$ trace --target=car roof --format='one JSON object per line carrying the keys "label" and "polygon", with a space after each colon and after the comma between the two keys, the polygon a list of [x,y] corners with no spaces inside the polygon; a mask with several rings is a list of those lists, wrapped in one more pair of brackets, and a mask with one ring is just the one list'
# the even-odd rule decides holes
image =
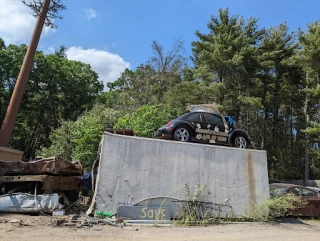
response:
{"label": "car roof", "polygon": [[273,186],[278,186],[290,188],[293,187],[304,187],[299,185],[294,184],[282,183],[273,183],[268,185]]}
{"label": "car roof", "polygon": [[318,192],[316,188],[312,187],[298,185],[294,184],[284,183],[273,183],[268,185],[272,186],[276,186],[289,188],[296,187],[305,188],[313,191]]}

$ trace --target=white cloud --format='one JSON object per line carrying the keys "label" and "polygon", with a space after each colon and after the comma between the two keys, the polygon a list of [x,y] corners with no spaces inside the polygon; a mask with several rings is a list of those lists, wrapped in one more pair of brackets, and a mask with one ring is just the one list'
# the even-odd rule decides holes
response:
{"label": "white cloud", "polygon": [[90,9],[86,9],[86,15],[89,20],[97,17],[97,11],[94,10],[94,9],[88,8]]}
{"label": "white cloud", "polygon": [[[33,32],[36,20],[31,14],[31,10],[20,1],[22,0],[0,0],[0,38],[4,39],[5,43],[8,44],[29,43],[29,41]],[[45,26],[42,32],[42,36],[47,34],[51,31],[55,31]]]}
{"label": "white cloud", "polygon": [[106,83],[114,81],[118,79],[121,75],[121,74],[125,69],[130,67],[130,63],[125,61],[117,54],[111,53],[106,51],[94,49],[83,49],[82,47],[74,46],[67,49],[66,52],[68,59],[80,61],[84,63],[90,64],[93,70],[97,72],[99,76],[99,79],[103,81],[105,85],[105,91],[106,89]]}

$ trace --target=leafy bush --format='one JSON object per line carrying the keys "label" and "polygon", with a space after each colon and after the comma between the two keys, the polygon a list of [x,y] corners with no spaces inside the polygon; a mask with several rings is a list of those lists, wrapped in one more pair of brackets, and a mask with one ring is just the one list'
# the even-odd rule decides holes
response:
{"label": "leafy bush", "polygon": [[248,219],[252,221],[263,221],[274,220],[278,218],[289,216],[293,215],[295,210],[296,210],[305,206],[306,202],[302,200],[298,197],[290,195],[286,196],[278,196],[274,198],[268,200],[259,205],[252,204],[249,211],[243,218]]}
{"label": "leafy bush", "polygon": [[298,197],[290,195],[286,196],[278,196],[274,198],[268,200],[259,205],[251,204],[248,212],[240,218],[232,217],[221,218],[220,217],[213,217],[208,213],[206,209],[201,206],[201,202],[199,200],[201,194],[206,187],[206,185],[202,185],[202,186],[198,183],[195,188],[194,193],[192,194],[188,185],[185,183],[186,199],[187,199],[181,206],[180,211],[178,215],[179,219],[175,224],[197,225],[201,225],[216,224],[222,221],[226,222],[233,221],[268,221],[283,217],[294,215],[295,213],[294,211],[305,206],[306,202]]}
{"label": "leafy bush", "polygon": [[105,128],[112,128],[118,119],[119,113],[113,109],[105,108],[104,105],[96,104],[91,111],[86,112],[74,122],[70,121],[63,121],[60,127],[53,131],[51,133],[49,138],[52,144],[49,148],[42,147],[37,154],[44,157],[55,156],[59,156],[67,160],[80,160],[85,169],[90,169],[92,164],[96,158],[99,143],[102,135]]}
{"label": "leafy bush", "polygon": [[150,105],[146,105],[133,112],[135,113],[125,115],[125,116],[119,118],[115,128],[127,128],[132,129],[139,132],[139,136],[145,137],[149,137],[149,138],[153,137],[154,131],[155,129],[160,127],[171,120],[176,118],[184,112],[180,109],[173,108],[165,105],[158,105],[154,106]]}

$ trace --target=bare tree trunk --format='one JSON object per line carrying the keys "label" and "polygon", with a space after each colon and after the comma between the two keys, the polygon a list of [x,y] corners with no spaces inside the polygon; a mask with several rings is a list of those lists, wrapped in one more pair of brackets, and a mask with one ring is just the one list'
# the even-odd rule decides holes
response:
{"label": "bare tree trunk", "polygon": [[[306,185],[307,184],[307,180],[309,180],[310,174],[310,140],[308,135],[306,133],[305,135],[305,157],[304,164],[305,168],[304,173],[304,185]],[[309,126],[308,104],[310,100],[309,94],[307,93],[306,93],[303,110],[303,112],[305,116],[306,128]],[[309,77],[307,72],[306,79],[306,88],[310,87],[309,86]]]}
{"label": "bare tree trunk", "polygon": [[4,118],[0,132],[0,146],[8,147],[9,143],[14,126],[18,113],[24,92],[26,86],[28,81],[30,71],[32,70],[33,62],[36,51],[46,17],[51,0],[45,0],[42,7],[41,12],[39,16],[29,45],[17,80],[15,86],[6,114]]}

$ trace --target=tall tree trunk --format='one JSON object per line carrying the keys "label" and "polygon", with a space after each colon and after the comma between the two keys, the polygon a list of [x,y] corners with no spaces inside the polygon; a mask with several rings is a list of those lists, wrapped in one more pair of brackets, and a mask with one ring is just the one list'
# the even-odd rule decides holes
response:
{"label": "tall tree trunk", "polygon": [[[307,185],[307,180],[309,180],[310,174],[310,140],[308,135],[306,133],[305,136],[305,157],[304,164],[305,168],[304,173],[304,185]],[[306,94],[304,103],[303,112],[305,117],[306,129],[309,125],[308,105],[308,104],[310,100],[309,94],[307,92]],[[306,89],[308,89],[309,85],[309,76],[307,72],[306,77]]]}
{"label": "tall tree trunk", "polygon": [[32,37],[22,64],[18,78],[15,85],[13,94],[12,94],[8,108],[6,114],[4,118],[0,132],[0,146],[8,147],[11,136],[16,120],[22,100],[23,95],[29,78],[29,73],[31,72],[36,51],[41,34],[46,18],[50,3],[51,0],[45,0],[42,5],[42,6]]}

